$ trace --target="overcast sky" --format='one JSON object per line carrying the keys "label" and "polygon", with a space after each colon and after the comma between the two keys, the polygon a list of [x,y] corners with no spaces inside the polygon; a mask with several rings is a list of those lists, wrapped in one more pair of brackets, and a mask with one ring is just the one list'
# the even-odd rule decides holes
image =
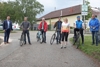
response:
{"label": "overcast sky", "polygon": [[[50,12],[55,10],[55,6],[56,7],[56,11],[57,10],[65,8],[76,5],[82,4],[83,0],[36,0],[38,1],[42,4],[44,5],[44,10],[46,11],[42,12],[44,13],[39,15],[36,17],[40,17]],[[100,7],[100,0],[87,0],[89,1],[91,6],[94,7]],[[1,0],[4,1],[8,1],[6,0]]]}

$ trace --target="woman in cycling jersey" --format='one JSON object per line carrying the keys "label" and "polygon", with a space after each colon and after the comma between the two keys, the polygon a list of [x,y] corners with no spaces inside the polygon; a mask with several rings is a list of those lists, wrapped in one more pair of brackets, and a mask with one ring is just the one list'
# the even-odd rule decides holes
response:
{"label": "woman in cycling jersey", "polygon": [[68,23],[68,19],[67,18],[63,20],[65,21],[62,23],[61,34],[62,32],[62,38],[61,49],[64,47],[65,49],[67,44],[68,38],[68,37],[70,30],[70,24]]}

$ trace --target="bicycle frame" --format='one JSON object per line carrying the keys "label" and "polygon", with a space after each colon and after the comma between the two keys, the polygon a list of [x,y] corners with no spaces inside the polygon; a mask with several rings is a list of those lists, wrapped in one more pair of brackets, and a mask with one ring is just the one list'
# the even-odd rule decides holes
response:
{"label": "bicycle frame", "polygon": [[57,34],[56,30],[55,32],[52,36],[50,40],[50,41],[51,46],[56,38],[56,32]]}

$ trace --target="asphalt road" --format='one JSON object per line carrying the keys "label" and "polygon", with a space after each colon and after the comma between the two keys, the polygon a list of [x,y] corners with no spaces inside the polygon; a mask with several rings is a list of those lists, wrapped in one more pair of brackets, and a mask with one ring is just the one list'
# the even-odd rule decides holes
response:
{"label": "asphalt road", "polygon": [[[99,67],[93,60],[80,51],[75,48],[68,42],[67,47],[66,49],[60,49],[60,45],[55,45],[57,44],[51,45],[49,43],[51,35],[55,32],[47,32],[47,43],[45,44],[41,44],[37,42],[36,41],[36,33],[38,32],[30,32],[31,39],[32,45],[30,45],[28,44],[21,47],[19,45],[18,37],[19,39],[20,37],[21,32],[17,32],[19,33],[12,33],[11,36],[12,42],[8,45],[4,45],[1,47],[0,48],[0,67]],[[0,34],[0,36],[3,36],[3,34]],[[69,35],[70,38],[73,35]]]}

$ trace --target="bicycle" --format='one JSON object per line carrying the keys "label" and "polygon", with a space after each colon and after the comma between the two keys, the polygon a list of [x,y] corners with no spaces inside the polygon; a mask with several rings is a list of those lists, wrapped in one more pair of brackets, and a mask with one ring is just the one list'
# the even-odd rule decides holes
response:
{"label": "bicycle", "polygon": [[77,50],[78,49],[80,45],[80,31],[77,31],[76,33],[76,37],[73,37],[73,45],[77,44],[76,45]]}
{"label": "bicycle", "polygon": [[56,30],[55,32],[52,36],[50,40],[50,44],[52,45],[54,41],[55,39],[56,41],[56,35],[57,37],[56,32],[57,34]]}
{"label": "bicycle", "polygon": [[25,44],[24,37],[24,31],[23,31],[19,40],[21,41],[19,42],[21,47],[22,46]]}

